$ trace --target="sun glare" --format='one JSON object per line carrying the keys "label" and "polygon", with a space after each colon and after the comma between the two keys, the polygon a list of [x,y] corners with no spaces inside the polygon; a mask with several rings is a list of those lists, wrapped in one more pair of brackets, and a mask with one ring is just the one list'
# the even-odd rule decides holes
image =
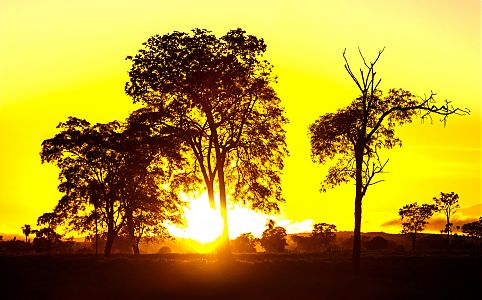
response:
{"label": "sun glare", "polygon": [[198,199],[194,199],[189,202],[189,207],[185,209],[186,227],[183,228],[175,227],[170,228],[170,233],[174,236],[182,238],[191,239],[203,243],[210,243],[215,241],[222,234],[223,226],[223,222],[219,212],[211,208],[206,194],[202,194]]}
{"label": "sun glare", "polygon": [[[191,200],[184,196],[185,200],[189,202],[189,207],[185,209],[186,227],[178,227],[170,226],[169,230],[172,235],[179,238],[190,239],[203,244],[212,244],[221,236],[223,228],[223,223],[218,204],[216,210],[212,209],[209,204],[207,193],[204,193],[198,198]],[[263,232],[266,228],[267,219],[272,219],[280,226],[286,228],[288,233],[310,232],[313,227],[313,220],[309,219],[299,222],[293,222],[278,215],[267,215],[235,204],[228,209],[228,217],[229,235],[230,239],[234,239],[243,233],[251,233],[257,237],[261,237]]]}

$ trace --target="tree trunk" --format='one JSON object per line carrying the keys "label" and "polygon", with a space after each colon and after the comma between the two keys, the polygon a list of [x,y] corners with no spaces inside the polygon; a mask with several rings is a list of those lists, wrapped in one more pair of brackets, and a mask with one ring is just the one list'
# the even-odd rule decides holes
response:
{"label": "tree trunk", "polygon": [[231,259],[231,251],[229,243],[228,215],[227,214],[226,188],[224,178],[224,158],[218,160],[218,177],[219,183],[220,203],[220,207],[221,215],[223,219],[223,229],[220,243],[219,252],[221,258],[226,259]]}
{"label": "tree trunk", "polygon": [[113,234],[109,233],[107,235],[106,244],[104,250],[104,256],[108,257],[109,256],[110,256],[115,237]]}
{"label": "tree trunk", "polygon": [[207,186],[208,197],[210,205],[210,206],[214,211],[216,208],[214,194],[214,189],[213,182],[206,182]]}
{"label": "tree trunk", "polygon": [[135,234],[135,231],[133,217],[133,213],[131,209],[126,209],[126,216],[125,214],[126,219],[127,229],[129,237],[129,239],[132,249],[134,255],[139,255],[139,249],[137,241]]}
{"label": "tree trunk", "polygon": [[105,246],[104,251],[104,256],[106,256],[106,257],[110,256],[111,252],[115,237],[113,222],[114,222],[113,217],[112,219],[110,215],[109,217],[107,227],[107,237]]}
{"label": "tree trunk", "polygon": [[356,155],[356,186],[355,209],[354,215],[355,221],[354,230],[353,253],[353,259],[352,261],[353,271],[356,275],[360,274],[360,266],[361,244],[361,221],[362,213],[363,183],[362,178],[363,156],[363,149],[362,147],[361,152],[356,150],[355,157]]}
{"label": "tree trunk", "polygon": [[414,233],[412,235],[412,251],[415,251],[416,243],[416,231],[414,231]]}
{"label": "tree trunk", "polygon": [[95,206],[94,210],[95,228],[95,254],[98,255],[98,222],[97,207]]}
{"label": "tree trunk", "polygon": [[137,239],[132,245],[132,247],[134,255],[136,255],[136,256],[140,254],[139,247],[139,242],[138,244]]}
{"label": "tree trunk", "polygon": [[450,219],[447,215],[447,223],[446,227],[447,233],[447,248],[449,252],[450,250],[450,229],[451,231],[450,224]]}

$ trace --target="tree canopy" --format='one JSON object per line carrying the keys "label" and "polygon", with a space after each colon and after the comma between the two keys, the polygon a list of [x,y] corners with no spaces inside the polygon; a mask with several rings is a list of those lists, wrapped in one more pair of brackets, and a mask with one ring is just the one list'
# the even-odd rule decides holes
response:
{"label": "tree canopy", "polygon": [[437,209],[436,205],[430,204],[426,204],[418,205],[415,201],[415,203],[408,204],[403,207],[399,209],[399,215],[402,221],[402,233],[408,233],[412,234],[412,250],[415,250],[416,234],[424,230],[426,224],[428,224],[428,219],[435,213]]}

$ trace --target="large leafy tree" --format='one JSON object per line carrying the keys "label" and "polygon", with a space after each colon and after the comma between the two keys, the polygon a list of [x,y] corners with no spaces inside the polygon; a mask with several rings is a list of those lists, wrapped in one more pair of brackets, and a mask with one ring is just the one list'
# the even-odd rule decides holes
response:
{"label": "large leafy tree", "polygon": [[[162,157],[175,158],[173,141],[168,134],[162,138],[150,131],[144,131],[133,123],[121,124],[117,122],[92,125],[87,121],[71,117],[68,121],[59,125],[61,131],[54,138],[43,141],[41,155],[42,161],[56,164],[60,170],[59,177],[60,181],[59,190],[64,194],[54,209],[54,213],[66,224],[68,229],[90,234],[94,231],[96,239],[96,252],[98,232],[104,233],[106,240],[104,254],[109,255],[116,237],[121,233],[126,233],[131,239],[134,253],[138,253],[138,244],[141,236],[147,234],[151,235],[164,229],[161,224],[166,220],[177,222],[180,220],[177,194],[169,192],[161,186],[170,178],[171,170],[175,164],[169,164],[168,170],[162,168],[166,165],[161,162]],[[177,161],[170,159],[171,163]]]}
{"label": "large leafy tree", "polygon": [[114,195],[115,189],[110,186],[112,173],[118,160],[116,152],[110,150],[109,143],[115,139],[115,132],[119,130],[120,124],[116,122],[105,124],[92,125],[85,120],[69,116],[68,121],[60,123],[57,127],[61,131],[52,138],[43,141],[41,155],[42,163],[54,163],[60,170],[59,177],[60,183],[58,189],[64,194],[55,207],[54,211],[65,223],[67,229],[77,231],[82,234],[94,232],[96,237],[96,253],[97,251],[97,241],[98,233],[106,231],[106,245],[103,253],[109,255],[114,240],[122,226],[120,205]]}
{"label": "large leafy tree", "polygon": [[455,213],[458,208],[460,208],[459,201],[459,195],[453,192],[447,193],[440,192],[440,197],[434,197],[433,200],[435,201],[436,205],[438,211],[444,214],[446,221],[445,227],[441,231],[442,233],[446,233],[447,237],[447,246],[450,251],[450,237],[453,230],[453,224],[450,220]]}
{"label": "large leafy tree", "polygon": [[420,98],[403,89],[391,89],[384,95],[379,88],[380,81],[374,68],[384,50],[380,50],[373,62],[368,62],[360,52],[364,65],[360,69],[360,75],[356,76],[352,70],[344,52],[345,68],[348,73],[360,91],[361,95],[351,102],[347,107],[340,109],[335,113],[330,113],[320,116],[314,123],[309,126],[309,134],[311,142],[311,155],[314,162],[325,163],[330,160],[336,162],[329,169],[322,186],[322,191],[355,179],[355,222],[354,229],[353,262],[354,272],[358,274],[360,269],[361,233],[362,200],[366,194],[368,187],[381,181],[374,180],[375,176],[383,171],[388,161],[380,157],[380,149],[390,149],[401,144],[401,140],[395,134],[395,127],[411,122],[415,118],[430,118],[434,114],[441,115],[444,123],[449,115],[458,114],[466,114],[470,111],[454,107],[449,100],[439,105],[433,93],[428,97]]}
{"label": "large leafy tree", "polygon": [[139,254],[139,244],[142,239],[158,237],[162,238],[168,235],[165,225],[165,220],[174,223],[181,223],[181,202],[179,198],[179,189],[183,186],[179,180],[175,180],[176,173],[184,167],[181,155],[180,157],[178,140],[166,128],[152,128],[145,121],[142,115],[143,111],[134,111],[126,121],[123,131],[118,135],[117,140],[112,146],[119,155],[118,165],[115,171],[115,189],[118,193],[122,209],[125,215],[126,224],[122,232],[129,236],[134,254]]}
{"label": "large leafy tree", "polygon": [[222,37],[218,38],[209,31],[195,28],[191,33],[175,32],[161,36],[156,35],[148,39],[135,57],[128,57],[132,62],[132,67],[129,73],[130,80],[126,85],[126,93],[136,101],[145,104],[145,109],[158,117],[162,124],[170,128],[190,148],[190,152],[195,162],[195,169],[203,180],[212,206],[215,206],[214,192],[216,182],[219,195],[220,210],[224,221],[222,253],[229,253],[229,244],[227,220],[227,192],[231,195],[233,200],[248,203],[254,208],[264,211],[277,211],[279,202],[284,201],[281,195],[280,175],[283,167],[283,159],[287,152],[283,125],[288,122],[280,105],[280,100],[271,86],[276,80],[271,71],[272,67],[262,56],[266,50],[266,45],[263,40],[247,34],[241,29],[232,30]]}
{"label": "large leafy tree", "polygon": [[416,237],[417,233],[423,231],[427,223],[429,218],[436,212],[437,208],[435,205],[427,204],[418,205],[415,201],[415,203],[408,204],[403,207],[399,209],[399,215],[402,221],[402,233],[407,234],[411,234],[412,240],[412,250],[415,250],[416,242]]}

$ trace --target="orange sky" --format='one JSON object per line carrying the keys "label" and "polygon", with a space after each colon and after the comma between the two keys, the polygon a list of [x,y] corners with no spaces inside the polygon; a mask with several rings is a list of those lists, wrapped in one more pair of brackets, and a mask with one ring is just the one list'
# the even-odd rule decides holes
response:
{"label": "orange sky", "polygon": [[135,54],[145,40],[153,34],[165,34],[174,30],[185,31],[197,27],[210,29],[219,35],[238,27],[265,40],[268,46],[267,58],[274,66],[280,81],[276,87],[291,123],[287,126],[287,140],[291,156],[287,158],[283,186],[286,201],[278,218],[294,228],[297,222],[325,222],[337,224],[339,230],[352,230],[354,187],[348,184],[322,194],[318,192],[325,168],[310,161],[307,127],[319,116],[348,104],[358,93],[344,69],[341,53],[345,47],[354,67],[358,65],[357,46],[361,47],[368,57],[373,57],[380,48],[387,47],[378,65],[382,81],[381,88],[401,87],[422,96],[433,90],[441,100],[450,99],[472,111],[471,116],[450,118],[446,128],[439,124],[421,124],[417,121],[398,130],[405,146],[387,153],[390,159],[386,181],[370,188],[364,200],[363,208],[362,231],[397,232],[399,228],[381,225],[397,218],[398,208],[412,202],[426,203],[441,192],[458,192],[462,209],[458,217],[464,219],[482,215],[481,194],[480,110],[481,94],[480,1],[379,0],[351,1],[290,1],[126,1],[0,0],[0,233],[20,233],[20,228],[24,223],[35,224],[38,216],[52,209],[59,198],[56,167],[49,165],[41,165],[39,155],[41,142],[56,133],[56,125],[71,115],[87,119],[92,122],[104,122],[124,118],[135,108],[123,91],[130,65],[124,57]]}

